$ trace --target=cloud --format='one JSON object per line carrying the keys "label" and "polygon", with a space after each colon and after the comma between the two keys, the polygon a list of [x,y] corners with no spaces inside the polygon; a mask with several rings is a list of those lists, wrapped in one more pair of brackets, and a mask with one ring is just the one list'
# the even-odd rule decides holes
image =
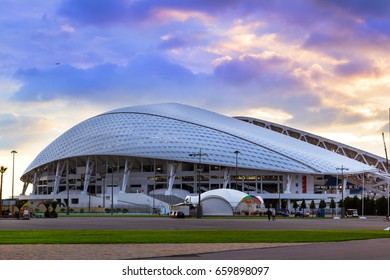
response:
{"label": "cloud", "polygon": [[335,67],[335,73],[338,75],[350,77],[355,76],[359,76],[367,78],[367,77],[380,75],[379,74],[380,70],[377,67],[373,66],[371,61],[367,60],[360,59],[355,59],[355,60],[347,62],[340,64]]}
{"label": "cloud", "polygon": [[387,17],[390,11],[390,2],[386,0],[370,0],[372,1],[358,0],[353,1],[345,0],[327,0],[329,1],[312,0],[312,2],[321,7],[331,9],[334,11],[342,11],[345,13],[353,14],[357,16],[366,17]]}
{"label": "cloud", "polygon": [[145,11],[142,7],[144,6],[137,4],[137,2],[120,0],[116,1],[102,0],[88,1],[66,0],[59,9],[60,14],[70,17],[75,21],[83,24],[87,24],[103,26],[108,24],[112,24],[122,20],[128,22],[133,21],[136,19],[142,19],[145,15]]}
{"label": "cloud", "polygon": [[47,130],[52,128],[53,124],[46,119],[33,116],[29,115],[20,115],[13,113],[4,113],[0,115],[0,147],[4,150],[8,150],[22,146],[22,144],[30,141],[33,139],[37,140],[40,137],[43,130]]}
{"label": "cloud", "polygon": [[117,0],[115,1],[105,0],[85,1],[71,0],[64,1],[59,9],[60,14],[82,24],[102,26],[106,25],[154,22],[164,22],[177,21],[181,22],[193,19],[197,19],[204,22],[211,20],[207,13],[223,10],[229,6],[229,2],[240,2],[238,1],[157,1],[137,1]]}
{"label": "cloud", "polygon": [[166,35],[161,38],[162,39],[160,43],[158,45],[158,49],[165,50],[170,50],[184,47],[188,44],[187,43],[184,39],[177,36]]}
{"label": "cloud", "polygon": [[230,59],[222,58],[217,62],[219,63],[215,69],[215,75],[219,78],[231,84],[240,85],[250,82],[257,82],[270,83],[275,82],[278,80],[288,80],[288,71],[282,69],[287,66],[287,61],[285,58],[275,55],[260,54],[262,55],[243,55],[236,59]]}
{"label": "cloud", "polygon": [[120,98],[119,95],[135,95],[141,92],[146,94],[153,89],[187,84],[193,82],[195,79],[194,75],[188,70],[161,57],[157,56],[140,55],[135,58],[126,66],[120,66],[112,64],[105,64],[85,69],[80,69],[67,65],[59,65],[58,67],[47,69],[30,69],[20,70],[16,73],[14,78],[19,81],[22,85],[18,91],[13,95],[13,100],[26,101],[39,101],[50,100],[60,98],[69,98],[76,97],[84,99],[106,98],[109,92],[111,98]]}

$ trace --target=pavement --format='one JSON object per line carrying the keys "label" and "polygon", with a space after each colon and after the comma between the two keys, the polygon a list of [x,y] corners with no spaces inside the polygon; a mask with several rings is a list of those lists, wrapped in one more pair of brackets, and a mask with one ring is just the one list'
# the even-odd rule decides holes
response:
{"label": "pavement", "polygon": [[[259,260],[263,259],[278,260],[390,260],[390,230],[389,239],[364,240],[343,242],[311,243],[245,243],[201,244],[79,244],[54,245],[44,244],[32,245],[28,244],[16,245],[0,245],[0,259],[5,260],[131,260],[138,259],[225,260]],[[166,217],[61,217],[57,219],[36,218],[28,220],[0,219],[0,239],[2,230],[67,229],[101,229],[130,230],[143,229],[147,230],[160,229],[166,230],[185,229],[233,229],[274,230],[359,229],[382,230],[390,226],[390,223],[383,222],[382,217],[369,217],[365,220],[355,219],[342,219],[338,220],[328,219],[294,218],[285,218],[271,221],[260,219],[173,219]]]}

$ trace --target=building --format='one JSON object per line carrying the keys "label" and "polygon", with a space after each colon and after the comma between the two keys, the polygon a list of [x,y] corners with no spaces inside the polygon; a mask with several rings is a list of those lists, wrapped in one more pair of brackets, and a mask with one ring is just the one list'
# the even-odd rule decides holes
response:
{"label": "building", "polygon": [[[350,188],[359,190],[364,180],[371,191],[385,192],[387,175],[382,164],[385,160],[378,157],[376,166],[364,159],[374,156],[364,152],[364,156],[350,158],[345,151],[361,155],[362,151],[301,131],[245,117],[233,118],[198,108],[174,103],[167,103],[123,108],[101,114],[79,123],[60,136],[43,150],[28,167],[20,179],[24,182],[22,197],[33,202],[51,199],[74,208],[133,208],[162,209],[182,201],[189,195],[195,197],[208,191],[220,189],[234,189],[253,196],[261,196],[265,202],[272,203],[274,207],[292,209],[292,202],[299,200],[338,200],[350,193]],[[32,188],[30,195],[25,195],[30,184]],[[342,149],[335,149],[336,144],[342,145]],[[329,184],[332,180],[337,183]]]}

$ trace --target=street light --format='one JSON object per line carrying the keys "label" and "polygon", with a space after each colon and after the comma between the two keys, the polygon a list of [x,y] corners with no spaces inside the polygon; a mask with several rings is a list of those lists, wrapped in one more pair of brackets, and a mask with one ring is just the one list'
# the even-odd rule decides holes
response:
{"label": "street light", "polygon": [[201,166],[201,160],[202,156],[208,156],[208,154],[202,154],[201,148],[198,153],[189,154],[189,156],[194,157],[199,157],[199,165],[197,169],[198,173],[197,183],[198,197],[197,217],[198,218],[202,218],[203,213],[202,215],[201,197],[201,188],[200,184]]}
{"label": "street light", "polygon": [[114,203],[113,201],[114,191],[113,193],[114,185],[114,177],[113,179],[114,175],[113,176],[114,172],[114,168],[117,166],[113,165],[108,166],[111,168],[111,172],[112,176],[111,175],[112,179],[111,177],[112,180],[111,185],[111,208],[110,212],[111,210],[111,215],[113,215],[113,207]]}
{"label": "street light", "polygon": [[113,203],[114,190],[113,192],[114,186],[114,168],[117,167],[113,164],[109,164],[108,162],[103,164],[103,165],[107,167],[107,171],[108,173],[108,168],[111,168],[111,175],[112,173],[111,180],[112,178],[111,183],[111,207],[110,212],[112,216],[113,214],[113,209],[114,201]]}
{"label": "street light", "polygon": [[341,202],[342,200],[342,206],[340,207],[341,209],[341,218],[345,218],[345,214],[344,199],[344,176],[343,174],[344,170],[349,170],[349,168],[345,168],[342,164],[341,168],[336,168],[336,170],[341,170],[342,182],[342,197]]}
{"label": "street light", "polygon": [[13,163],[12,178],[12,201],[14,198],[14,177],[15,161],[15,154],[18,152],[14,150],[10,152],[13,154]]}
{"label": "street light", "polygon": [[67,159],[66,162],[66,188],[67,196],[66,215],[69,215],[70,214],[70,210],[69,206],[70,204],[70,200],[69,183],[69,159]]}
{"label": "street light", "polygon": [[363,174],[362,189],[362,217],[360,218],[365,219],[364,214],[364,199],[365,183],[365,172],[363,169]]}
{"label": "street light", "polygon": [[[390,171],[389,167],[389,163],[387,151],[385,137],[383,132],[382,134],[384,146],[384,149],[386,157],[386,172],[388,176],[387,177],[387,216],[389,216],[390,210],[390,203],[389,192],[390,182],[389,171]],[[390,107],[388,117],[389,117],[388,124],[388,128],[389,144],[390,142]]]}

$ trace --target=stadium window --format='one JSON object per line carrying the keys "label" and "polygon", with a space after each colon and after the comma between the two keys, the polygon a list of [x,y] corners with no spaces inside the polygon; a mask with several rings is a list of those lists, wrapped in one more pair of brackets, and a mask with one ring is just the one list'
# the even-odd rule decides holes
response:
{"label": "stadium window", "polygon": [[211,165],[210,168],[212,170],[220,170],[220,167],[215,165]]}

